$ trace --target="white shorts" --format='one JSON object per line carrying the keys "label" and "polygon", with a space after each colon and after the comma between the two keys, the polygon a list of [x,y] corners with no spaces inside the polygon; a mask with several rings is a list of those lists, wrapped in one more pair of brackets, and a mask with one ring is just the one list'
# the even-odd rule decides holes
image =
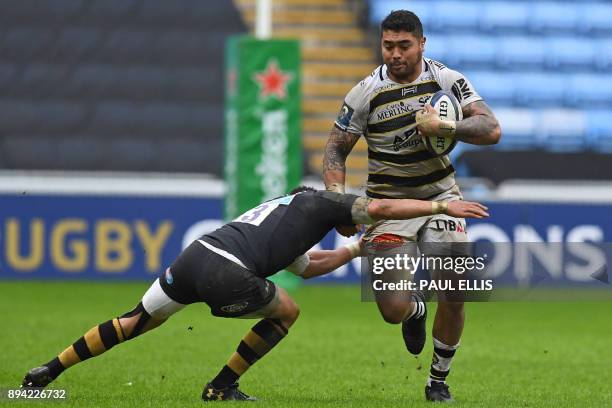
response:
{"label": "white shorts", "polygon": [[[464,218],[456,218],[443,214],[433,215],[404,220],[381,220],[370,226],[366,231],[364,238],[365,242],[373,240],[376,237],[383,234],[391,234],[399,236],[410,242],[438,243],[453,242],[461,243],[468,242],[466,230],[466,223]],[[449,190],[442,193],[432,198],[431,201],[450,201],[461,200],[462,196],[457,185]]]}
{"label": "white shorts", "polygon": [[143,306],[147,313],[157,320],[164,320],[168,318],[173,314],[183,309],[186,305],[177,302],[171,299],[163,290],[157,278],[143,296],[142,301]]}

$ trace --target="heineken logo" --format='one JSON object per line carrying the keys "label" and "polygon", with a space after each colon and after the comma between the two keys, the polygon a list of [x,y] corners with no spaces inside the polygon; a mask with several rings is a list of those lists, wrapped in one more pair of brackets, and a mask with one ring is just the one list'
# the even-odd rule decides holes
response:
{"label": "heineken logo", "polygon": [[288,169],[287,164],[288,142],[288,114],[286,110],[276,110],[265,112],[262,117],[262,127],[263,135],[261,143],[261,158],[256,168],[256,173],[261,177],[260,184],[263,194],[263,200],[268,200],[285,194],[287,187],[287,175]]}
{"label": "heineken logo", "polygon": [[280,68],[276,59],[270,58],[265,69],[254,74],[253,79],[259,86],[259,98],[275,97],[280,100],[285,99],[287,95],[287,86],[290,81],[293,80],[294,75],[290,72],[282,71]]}

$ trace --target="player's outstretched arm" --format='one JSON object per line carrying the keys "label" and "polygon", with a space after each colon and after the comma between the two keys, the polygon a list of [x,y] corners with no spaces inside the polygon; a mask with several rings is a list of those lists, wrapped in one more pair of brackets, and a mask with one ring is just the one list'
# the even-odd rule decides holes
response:
{"label": "player's outstretched arm", "polygon": [[307,268],[299,275],[303,278],[306,279],[326,274],[345,264],[357,256],[361,256],[361,248],[358,240],[354,243],[332,250],[315,250],[308,252],[309,262]]}
{"label": "player's outstretched arm", "polygon": [[446,202],[428,201],[408,199],[374,199],[369,202],[367,210],[369,215],[373,220],[394,219],[407,219],[441,213],[460,218],[481,218],[488,217],[487,207],[479,203],[459,200],[457,201]]}
{"label": "player's outstretched arm", "polygon": [[344,193],[346,167],[345,163],[349,154],[358,140],[360,135],[344,131],[335,126],[331,130],[325,149],[323,160],[323,177],[327,190]]}

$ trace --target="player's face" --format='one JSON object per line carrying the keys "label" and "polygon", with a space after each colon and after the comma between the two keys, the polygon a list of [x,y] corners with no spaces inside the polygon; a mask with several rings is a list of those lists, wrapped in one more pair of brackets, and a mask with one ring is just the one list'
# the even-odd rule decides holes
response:
{"label": "player's face", "polygon": [[414,81],[418,75],[424,49],[425,37],[417,38],[411,33],[403,31],[398,32],[389,30],[384,30],[382,34],[381,45],[383,61],[387,66],[391,79],[398,81]]}

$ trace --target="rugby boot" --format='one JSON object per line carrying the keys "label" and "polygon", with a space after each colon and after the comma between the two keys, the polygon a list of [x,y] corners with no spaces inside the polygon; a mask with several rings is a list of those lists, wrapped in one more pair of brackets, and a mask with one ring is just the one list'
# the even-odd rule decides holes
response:
{"label": "rugby boot", "polygon": [[240,401],[256,401],[257,399],[253,397],[249,396],[241,391],[238,387],[239,383],[234,383],[228,387],[220,389],[217,389],[212,386],[212,383],[207,383],[204,389],[201,397],[204,402],[215,401],[227,401],[231,400]]}
{"label": "rugby boot", "polygon": [[46,386],[54,380],[50,375],[50,369],[46,366],[41,366],[30,369],[23,379],[21,387],[24,388],[42,388]]}
{"label": "rugby boot", "polygon": [[449,403],[454,401],[450,393],[449,388],[447,384],[443,382],[431,381],[431,384],[425,387],[425,396],[427,401]]}

